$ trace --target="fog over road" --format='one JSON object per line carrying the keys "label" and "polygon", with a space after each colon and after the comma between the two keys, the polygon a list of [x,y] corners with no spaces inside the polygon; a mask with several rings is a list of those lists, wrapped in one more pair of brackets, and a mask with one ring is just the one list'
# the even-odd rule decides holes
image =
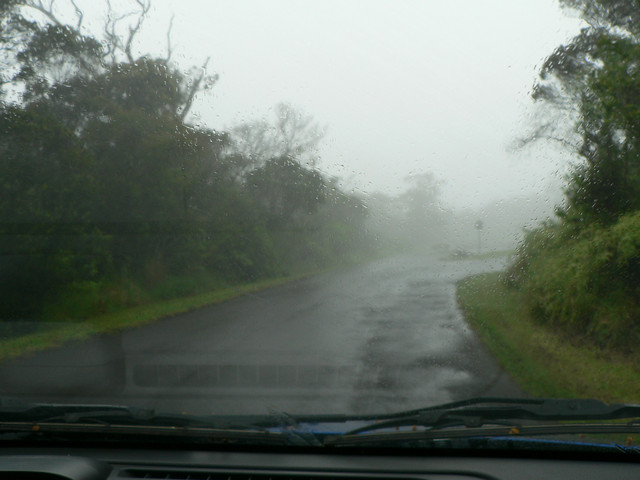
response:
{"label": "fog over road", "polygon": [[47,351],[0,366],[0,386],[6,394],[27,393],[27,398],[41,401],[126,404],[188,413],[266,413],[272,409],[293,413],[348,413],[385,412],[419,407],[475,396],[522,395],[466,324],[455,302],[455,281],[469,274],[503,267],[504,261],[471,260],[451,261],[403,255],[327,273],[156,322],[148,326]]}

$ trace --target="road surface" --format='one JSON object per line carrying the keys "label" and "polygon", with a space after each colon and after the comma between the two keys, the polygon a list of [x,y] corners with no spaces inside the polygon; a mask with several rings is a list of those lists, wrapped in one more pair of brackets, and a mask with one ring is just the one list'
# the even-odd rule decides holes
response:
{"label": "road surface", "polygon": [[354,413],[387,412],[424,406],[476,396],[523,395],[469,328],[455,303],[455,281],[469,274],[500,268],[504,261],[470,260],[447,261],[408,255],[388,258],[306,279],[177,316],[116,335],[104,335],[0,365],[0,387],[5,395],[17,395],[36,401],[125,404],[161,410],[203,414],[288,412],[293,413]]}

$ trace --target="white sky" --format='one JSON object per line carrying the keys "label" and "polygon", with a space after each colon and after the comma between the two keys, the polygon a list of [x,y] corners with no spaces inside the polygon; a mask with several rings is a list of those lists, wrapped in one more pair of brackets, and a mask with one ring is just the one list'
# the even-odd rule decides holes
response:
{"label": "white sky", "polygon": [[193,110],[200,122],[222,130],[242,121],[271,116],[270,108],[282,100],[296,105],[329,128],[322,144],[320,170],[341,177],[346,186],[369,192],[379,190],[394,194],[404,188],[403,179],[412,173],[434,171],[442,180],[445,200],[459,207],[547,189],[550,183],[559,184],[553,173],[568,163],[568,157],[551,149],[515,154],[507,152],[509,144],[526,130],[533,109],[529,94],[542,59],[580,30],[578,19],[565,17],[555,0],[400,0],[360,1],[338,0],[180,0],[176,2],[157,0],[139,47],[161,54],[165,44],[163,29],[174,12],[174,59],[183,66],[199,65],[210,55],[209,71],[221,75],[211,94],[200,96]]}

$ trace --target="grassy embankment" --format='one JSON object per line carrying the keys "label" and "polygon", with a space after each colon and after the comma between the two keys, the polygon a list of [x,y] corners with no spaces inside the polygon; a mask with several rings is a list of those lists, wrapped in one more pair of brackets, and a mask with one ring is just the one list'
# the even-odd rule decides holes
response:
{"label": "grassy embankment", "polygon": [[108,313],[73,322],[56,322],[52,326],[33,333],[0,340],[0,361],[30,354],[40,350],[57,346],[69,341],[83,340],[93,335],[104,333],[111,333],[121,330],[139,327],[168,316],[175,315],[209,305],[220,303],[248,293],[254,292],[286,283],[311,275],[312,274],[282,277],[251,283],[223,288],[204,293],[171,299],[119,310],[112,313]]}
{"label": "grassy embankment", "polygon": [[43,328],[34,333],[18,335],[0,339],[0,361],[27,355],[45,349],[59,346],[67,342],[84,340],[93,335],[110,333],[143,326],[166,317],[176,315],[207,306],[221,303],[237,297],[292,282],[337,269],[345,268],[377,259],[389,254],[389,252],[376,252],[365,255],[352,255],[342,263],[320,268],[298,269],[288,275],[242,284],[224,285],[194,294],[180,294],[172,289],[150,298],[144,304],[123,308],[117,307],[113,312],[86,316],[80,321],[66,321],[50,322],[50,328]]}
{"label": "grassy embankment", "polygon": [[598,348],[583,339],[577,339],[556,330],[551,326],[536,322],[527,306],[523,293],[517,289],[505,286],[497,272],[469,277],[458,284],[458,299],[468,321],[503,367],[526,393],[538,397],[589,397],[611,402],[637,402],[640,397],[640,361],[627,354],[621,354],[612,349]]}
{"label": "grassy embankment", "polygon": [[451,254],[446,257],[443,257],[442,260],[451,261],[481,260],[499,259],[513,256],[515,254],[515,250],[492,250],[487,252],[479,253],[469,253],[462,255]]}

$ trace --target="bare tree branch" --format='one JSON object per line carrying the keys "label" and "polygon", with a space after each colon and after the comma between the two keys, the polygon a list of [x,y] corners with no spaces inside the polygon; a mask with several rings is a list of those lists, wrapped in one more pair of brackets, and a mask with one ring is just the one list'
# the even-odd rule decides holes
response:
{"label": "bare tree branch", "polygon": [[306,116],[300,111],[288,104],[281,103],[276,106],[276,112],[277,118],[276,127],[279,133],[279,139],[281,155],[298,157],[305,153],[309,154],[306,160],[312,167],[315,167],[316,159],[311,153],[315,147],[325,134],[324,130],[318,125],[313,122],[313,116]]}
{"label": "bare tree branch", "polygon": [[131,64],[135,61],[131,51],[132,44],[135,37],[139,32],[146,15],[150,9],[150,1],[140,0],[135,0],[139,7],[140,7],[140,11],[135,25],[129,27],[129,34],[124,48],[124,52],[128,59]]}
{"label": "bare tree branch", "polygon": [[[42,0],[31,0],[26,2],[25,1],[25,6],[29,7],[45,15],[46,18],[59,28],[69,28],[66,24],[59,20],[54,11],[56,0],[51,0],[47,3]],[[75,10],[77,18],[77,25],[75,29],[78,34],[81,35],[79,30],[82,24],[84,15],[81,9],[76,4],[75,0],[70,0],[71,3]],[[91,66],[87,60],[80,55],[75,57],[81,67],[87,70],[91,70]]]}
{"label": "bare tree branch", "polygon": [[208,56],[201,68],[200,76],[192,83],[188,93],[186,102],[180,114],[180,118],[183,122],[192,105],[195,96],[199,89],[206,72],[206,67],[210,59]]}
{"label": "bare tree branch", "polygon": [[281,103],[275,106],[275,120],[272,124],[266,120],[262,120],[234,127],[232,131],[233,153],[237,153],[247,161],[241,167],[241,174],[260,166],[270,159],[281,157],[289,157],[294,158],[302,165],[306,165],[315,169],[318,160],[316,148],[325,133],[325,129],[320,127],[314,120],[312,116],[306,115],[289,104]]}
{"label": "bare tree branch", "polygon": [[76,24],[76,28],[79,32],[81,29],[84,17],[84,13],[83,12],[78,6],[75,1],[76,0],[70,0],[73,7],[74,7],[76,15],[78,19]]}
{"label": "bare tree branch", "polygon": [[241,124],[233,128],[232,132],[233,134],[234,152],[238,153],[245,161],[239,173],[242,175],[252,168],[256,168],[262,164],[270,157],[277,156],[279,151],[279,147],[274,134],[274,129],[265,119],[253,122]]}
{"label": "bare tree branch", "polygon": [[53,6],[56,0],[51,0],[47,7],[42,0],[34,1],[26,4],[28,6],[40,12],[46,16],[49,20],[53,22],[57,26],[62,27],[65,25],[53,14]]}
{"label": "bare tree branch", "polygon": [[580,144],[569,139],[557,135],[557,130],[553,123],[549,122],[538,126],[538,127],[531,131],[524,137],[517,138],[508,148],[509,151],[514,152],[530,146],[539,141],[550,141],[558,144],[570,151],[576,154],[579,150]]}
{"label": "bare tree branch", "polygon": [[[107,6],[107,16],[103,28],[103,33],[106,40],[104,50],[103,57],[108,58],[115,63],[119,53],[124,54],[128,62],[132,63],[136,60],[132,52],[134,42],[151,8],[151,0],[133,0],[135,7],[134,11],[130,11],[119,15],[115,13],[111,0],[104,0]],[[65,23],[60,20],[54,11],[55,0],[26,0],[25,5],[43,14],[50,22],[59,27],[67,27]],[[75,11],[76,20],[74,30],[80,32],[84,19],[84,13],[78,4],[76,0],[68,0]],[[174,16],[172,16],[166,33],[167,41],[167,52],[164,59],[167,63],[172,58],[173,50],[171,37],[173,28]],[[118,32],[122,21],[131,17],[135,17],[130,24],[126,36]],[[198,87],[203,78],[202,77],[197,81]]]}
{"label": "bare tree branch", "polygon": [[[135,0],[139,10],[115,16],[111,0],[106,0],[107,8],[107,19],[104,25],[103,31],[107,41],[107,45],[104,55],[106,57],[110,57],[113,63],[117,60],[116,56],[117,52],[122,52],[131,64],[135,61],[131,50],[134,39],[139,32],[148,12],[149,12],[151,5],[149,0]],[[126,41],[123,41],[122,36],[117,33],[118,26],[121,21],[137,14],[137,19],[134,25],[129,27],[129,31]]]}
{"label": "bare tree branch", "polygon": [[116,52],[121,49],[121,42],[120,37],[116,34],[116,29],[118,22],[127,17],[130,14],[125,14],[115,17],[112,5],[110,0],[106,0],[107,8],[107,19],[104,25],[104,33],[107,40],[106,44],[107,46],[104,55],[106,57],[111,57],[112,62],[116,62]]}
{"label": "bare tree branch", "polygon": [[169,62],[172,56],[172,51],[173,51],[171,39],[171,36],[175,15],[172,15],[170,21],[166,36],[167,36],[167,53],[164,59],[166,61],[164,62]]}

